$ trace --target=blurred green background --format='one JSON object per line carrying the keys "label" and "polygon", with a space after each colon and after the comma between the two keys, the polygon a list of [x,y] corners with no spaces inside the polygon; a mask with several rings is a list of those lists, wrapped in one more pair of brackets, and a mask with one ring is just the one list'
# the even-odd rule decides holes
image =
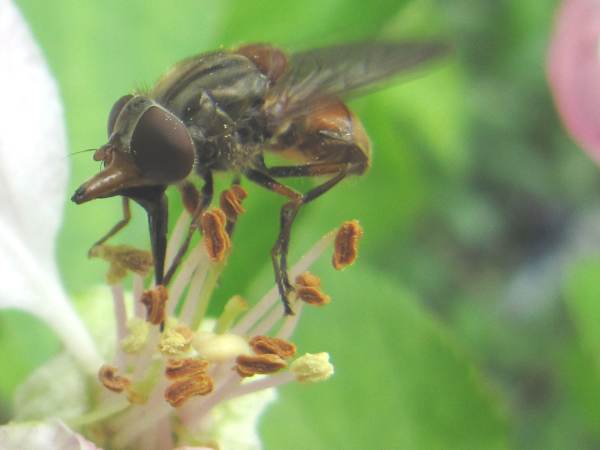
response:
{"label": "blurred green background", "polygon": [[[366,229],[359,260],[353,268],[335,274],[326,260],[315,268],[334,303],[322,310],[307,310],[295,340],[302,352],[330,351],[337,375],[319,386],[287,386],[260,423],[266,449],[573,449],[600,449],[600,179],[597,168],[567,136],[557,120],[543,71],[556,0],[521,1],[343,0],[177,1],[106,0],[101,2],[17,0],[59,82],[65,106],[70,152],[103,144],[107,114],[114,101],[133,87],[151,85],[174,61],[203,51],[253,41],[271,42],[293,50],[342,41],[373,38],[442,37],[456,49],[449,60],[425,73],[351,103],[369,131],[374,147],[373,168],[364,178],[348,180],[302,212],[292,242],[293,258],[342,220],[358,218]],[[279,198],[246,183],[251,195],[234,239],[235,250],[217,291],[216,307],[235,292],[253,300],[272,283],[269,250],[276,234]],[[120,200],[110,199],[75,207],[68,199],[58,255],[64,283],[74,297],[103,281],[105,265],[85,257],[88,247],[120,217]],[[3,361],[0,373],[0,414],[7,420],[14,386],[32,369],[58,351],[59,344],[42,324],[19,313],[0,313],[0,349]],[[136,207],[133,222],[115,241],[147,246],[145,216]],[[71,191],[99,168],[88,153],[72,157]],[[171,197],[174,218],[180,208],[176,196]]]}

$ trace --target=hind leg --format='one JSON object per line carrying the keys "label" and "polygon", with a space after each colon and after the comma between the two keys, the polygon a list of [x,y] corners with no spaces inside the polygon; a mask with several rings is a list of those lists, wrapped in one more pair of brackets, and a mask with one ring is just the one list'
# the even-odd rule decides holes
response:
{"label": "hind leg", "polygon": [[[276,180],[267,173],[254,170],[249,170],[244,173],[250,180],[270,190],[291,199],[282,206],[280,213],[280,230],[276,241],[271,251],[272,261],[278,290],[284,306],[285,315],[293,314],[288,295],[294,290],[289,279],[287,257],[293,224],[301,207],[327,192],[346,177],[348,164],[333,164],[328,167],[327,173],[333,173],[334,176],[304,194],[301,194]],[[279,168],[274,172],[284,177],[286,172],[293,176],[297,176],[298,171],[311,171],[309,164],[301,167],[291,166],[284,168]],[[318,175],[324,175],[320,169]]]}

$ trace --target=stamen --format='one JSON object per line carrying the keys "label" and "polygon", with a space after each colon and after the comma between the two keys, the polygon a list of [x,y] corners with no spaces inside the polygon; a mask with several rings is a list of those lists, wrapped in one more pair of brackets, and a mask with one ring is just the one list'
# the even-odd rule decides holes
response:
{"label": "stamen", "polygon": [[363,230],[358,221],[356,220],[352,220],[343,223],[338,232],[335,239],[334,253],[332,261],[333,266],[336,270],[340,270],[350,265],[356,260],[358,253],[358,243],[363,234]]}
{"label": "stamen", "polygon": [[216,287],[224,265],[224,260],[220,263],[211,265],[201,289],[200,294],[196,300],[194,309],[192,316],[191,328],[197,330],[203,321],[213,292]]}
{"label": "stamen", "polygon": [[212,333],[204,332],[197,332],[192,342],[193,346],[203,358],[213,362],[220,362],[230,360],[242,354],[250,354],[250,349],[246,340],[240,336],[232,334],[222,334],[216,335]]}
{"label": "stamen", "polygon": [[[279,298],[277,287],[273,287],[270,291],[243,316],[239,323],[232,328],[233,333],[242,335],[247,334],[249,330],[253,327],[256,322],[260,320]],[[290,275],[294,277],[304,272],[318,259],[333,240],[335,235],[335,231],[331,231],[324,236],[294,265],[290,271]],[[298,317],[298,310],[296,310],[296,315],[291,317]],[[253,333],[256,334],[266,334],[264,333]]]}
{"label": "stamen", "polygon": [[242,377],[250,377],[257,374],[269,374],[274,373],[286,367],[287,365],[285,361],[279,356],[275,354],[263,354],[259,355],[241,355],[236,358],[236,364],[235,368],[238,374]]}
{"label": "stamen", "polygon": [[[132,378],[132,383],[128,391],[128,398],[132,403],[141,404],[145,404],[151,396],[156,385],[156,380],[159,379],[163,369],[162,360],[153,359],[150,355],[143,359],[142,358],[146,352],[144,352],[139,355]],[[158,336],[158,329],[153,328],[152,332]],[[152,347],[152,354],[157,345],[155,343]],[[154,342],[150,336],[149,343]],[[148,345],[145,350],[149,350]]]}
{"label": "stamen", "polygon": [[141,302],[146,308],[146,320],[152,324],[157,325],[164,323],[165,317],[165,308],[168,297],[168,292],[165,286],[159,285],[154,288],[146,290],[142,295]]}
{"label": "stamen", "polygon": [[298,286],[296,289],[296,294],[299,299],[311,305],[318,306],[323,306],[331,302],[331,297],[321,292],[318,288],[314,287],[306,286]]}
{"label": "stamen", "polygon": [[208,259],[205,249],[200,245],[202,252],[202,258],[190,281],[188,291],[184,300],[180,316],[180,320],[188,324],[192,324],[194,318],[197,301],[200,296],[203,289],[209,268]]}
{"label": "stamen", "polygon": [[109,269],[107,275],[107,282],[111,285],[116,284],[122,280],[126,275],[129,270],[142,276],[146,276],[152,267],[152,257],[149,252],[125,245],[112,246],[104,244],[93,247],[89,253],[89,257],[98,257],[103,259],[110,263]]}
{"label": "stamen", "polygon": [[131,380],[127,377],[121,376],[117,374],[117,368],[106,364],[101,366],[98,373],[98,377],[103,386],[110,390],[110,391],[118,393],[122,392],[130,386]]}
{"label": "stamen", "polygon": [[331,302],[331,298],[319,289],[321,283],[318,277],[306,271],[304,274],[297,276],[296,281],[295,292],[298,298],[306,303],[316,306],[323,306]]}
{"label": "stamen", "polygon": [[165,374],[167,378],[172,380],[186,378],[190,378],[207,372],[209,364],[207,360],[204,359],[189,358],[185,359],[168,359],[165,370]]}
{"label": "stamen", "polygon": [[216,208],[202,214],[201,221],[201,227],[204,238],[203,240],[207,250],[210,259],[214,262],[222,262],[231,246],[230,238],[226,230],[226,218],[225,213],[221,210]]}
{"label": "stamen", "polygon": [[148,322],[140,318],[134,317],[129,322],[127,326],[129,333],[120,342],[122,350],[127,353],[137,353],[143,348],[148,338],[150,328]]}
{"label": "stamen", "polygon": [[155,362],[153,358],[160,339],[160,332],[158,328],[149,326],[149,330],[146,341],[144,345],[137,354],[135,359],[132,363],[134,368],[134,372],[132,376],[133,381],[137,382],[140,380],[148,378],[148,373],[152,371]]}
{"label": "stamen", "polygon": [[225,305],[222,313],[217,322],[215,329],[216,333],[220,334],[226,332],[241,313],[242,313],[248,309],[248,304],[240,295],[235,295],[229,299]]}
{"label": "stamen", "polygon": [[189,399],[194,396],[208,395],[213,389],[213,382],[210,376],[206,374],[201,374],[192,378],[187,378],[180,381],[177,381],[166,388],[164,395],[165,400],[173,407],[179,407],[185,403]]}
{"label": "stamen", "polygon": [[144,308],[140,301],[144,288],[144,282],[143,277],[139,275],[134,273],[133,278],[133,293],[134,309],[134,313],[135,317],[141,318],[143,315],[143,310]]}
{"label": "stamen", "polygon": [[245,210],[242,205],[242,201],[247,197],[247,193],[244,188],[239,185],[233,185],[231,188],[222,192],[220,200],[220,206],[227,218],[228,222],[236,222],[239,215],[243,214]]}
{"label": "stamen", "polygon": [[285,339],[289,339],[292,335],[300,319],[304,304],[304,302],[299,302],[296,307],[296,311],[295,315],[291,316],[286,316],[283,321],[283,323],[280,328],[276,335],[278,338]]}
{"label": "stamen", "polygon": [[223,396],[222,401],[249,394],[263,390],[273,388],[295,381],[294,374],[288,371],[275,374],[249,382],[241,384],[232,389],[228,390]]}
{"label": "stamen", "polygon": [[290,370],[295,376],[297,381],[304,383],[313,383],[323,381],[332,376],[334,372],[334,367],[329,361],[329,354],[325,352],[314,354],[308,353],[300,357],[290,365]]}
{"label": "stamen", "polygon": [[174,327],[167,326],[161,335],[158,348],[161,353],[165,355],[174,356],[181,355],[188,352],[191,346],[191,342],[193,338],[193,332],[187,327],[183,325],[179,325]]}
{"label": "stamen", "polygon": [[297,276],[295,280],[298,285],[312,287],[320,287],[321,282],[319,277],[309,272],[305,272]]}
{"label": "stamen", "polygon": [[[196,273],[201,270],[208,270],[203,266],[207,265],[207,257],[205,246],[201,245],[196,245],[191,251],[189,256],[183,262],[170,288],[171,301],[168,306],[169,314],[173,313],[181,295],[184,291],[186,286],[190,283],[192,276],[196,277]],[[203,278],[199,280],[201,283]]]}
{"label": "stamen", "polygon": [[270,337],[268,336],[255,336],[249,342],[254,352],[258,354],[274,354],[284,359],[292,358],[296,352],[296,345],[284,339]]}
{"label": "stamen", "polygon": [[185,208],[190,215],[194,214],[199,204],[200,200],[200,194],[194,185],[194,184],[188,181],[184,181],[178,185],[178,189],[180,192],[183,204]]}
{"label": "stamen", "polygon": [[[113,301],[114,312],[115,314],[116,334],[117,343],[124,339],[127,333],[127,313],[126,309],[123,289],[120,283],[119,284],[111,286]],[[118,349],[115,355],[115,362],[118,367],[123,367],[123,355]]]}
{"label": "stamen", "polygon": [[[245,300],[236,295],[228,301],[211,332],[197,331],[224,265],[231,246],[229,234],[237,218],[244,210],[242,203],[247,193],[236,185],[221,195],[221,207],[204,213],[200,219],[204,240],[191,248],[169,290],[162,286],[142,292],[143,280],[140,275],[134,276],[134,293],[136,317],[142,304],[148,321],[129,320],[129,334],[120,341],[122,351],[135,354],[116,367],[103,365],[100,377],[104,386],[115,392],[126,392],[129,402],[141,404],[123,411],[119,418],[119,427],[110,443],[143,445],[143,436],[170,433],[173,426],[198,426],[205,422],[212,409],[222,401],[262,389],[274,387],[291,381],[312,382],[324,380],[333,374],[333,367],[329,362],[327,354],[305,355],[290,364],[290,370],[283,371],[296,352],[296,346],[288,340],[298,322],[304,303],[321,305],[329,302],[329,297],[322,292],[319,278],[305,271],[335,239],[334,266],[339,269],[352,263],[356,257],[358,242],[362,231],[356,221],[346,222],[339,230],[326,234],[290,271],[290,277],[297,277],[293,301],[304,300],[295,304],[296,316],[284,317],[277,290],[273,289],[244,316],[236,326],[231,325],[247,307]],[[117,278],[132,269],[127,256],[124,263],[113,254],[108,258],[113,276]],[[171,249],[177,239],[185,237],[191,218],[184,211],[169,242]],[[118,337],[123,337],[124,309],[120,303],[118,312],[123,318]],[[165,317],[171,317],[162,333],[150,324],[165,324]],[[121,365],[128,368],[127,376],[118,375]],[[161,445],[157,437],[148,448],[157,448]],[[172,407],[178,408],[185,404],[185,408],[176,412],[174,417]],[[243,380],[258,374],[269,376]],[[185,291],[185,300],[178,300]],[[162,355],[176,356],[170,360]],[[248,343],[247,336],[254,336]]]}
{"label": "stamen", "polygon": [[170,267],[172,264],[176,253],[182,245],[190,226],[191,220],[190,214],[184,210],[180,215],[177,221],[169,239],[167,245],[165,260],[165,267]]}
{"label": "stamen", "polygon": [[[283,317],[285,317],[283,305],[279,303],[273,308],[272,308],[268,315],[261,320],[253,327],[249,330],[248,335],[265,335],[270,334],[270,332],[276,323],[280,322]],[[287,317],[298,317],[300,303],[295,302],[296,298],[295,294],[290,300],[295,311],[295,314]]]}

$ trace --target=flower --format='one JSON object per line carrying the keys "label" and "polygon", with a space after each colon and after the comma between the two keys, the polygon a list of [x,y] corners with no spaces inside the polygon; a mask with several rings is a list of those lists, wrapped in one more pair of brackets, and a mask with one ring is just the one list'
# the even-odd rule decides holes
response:
{"label": "flower", "polygon": [[54,243],[61,221],[67,179],[66,142],[62,110],[56,85],[49,73],[42,56],[19,12],[11,1],[0,2],[0,59],[2,63],[0,90],[1,105],[0,115],[0,178],[2,185],[0,196],[0,272],[4,286],[0,291],[0,307],[22,309],[41,318],[52,328],[83,369],[91,373],[95,371],[101,359],[88,332],[77,317],[58,279],[58,272],[54,258]]}
{"label": "flower", "polygon": [[[296,348],[289,340],[302,314],[304,303],[298,295],[294,316],[285,316],[275,286],[250,309],[242,297],[234,296],[228,301],[217,319],[206,318],[205,314],[218,277],[224,266],[224,260],[213,260],[211,253],[213,238],[203,239],[189,252],[168,291],[161,286],[143,291],[143,275],[134,274],[133,295],[128,299],[124,292],[121,279],[114,279],[113,265],[123,266],[123,261],[137,261],[145,259],[134,254],[141,251],[124,246],[97,251],[112,263],[107,278],[111,279],[116,326],[116,350],[111,362],[101,367],[98,376],[106,391],[88,413],[74,420],[80,429],[93,429],[101,443],[109,448],[135,447],[148,449],[151,442],[162,442],[157,448],[171,448],[176,444],[218,445],[220,449],[261,448],[255,427],[260,413],[274,398],[273,387],[294,381],[317,382],[328,378],[334,373],[327,354],[306,355],[295,358]],[[315,287],[319,285],[318,278],[305,271],[334,242],[337,232],[333,230],[322,238],[289,272],[304,284],[308,279]],[[169,241],[167,265],[183,239],[192,217],[185,211],[180,218]],[[181,442],[170,441],[174,434]]]}
{"label": "flower", "polygon": [[[305,271],[335,242],[334,264],[338,270],[353,262],[362,230],[355,220],[323,236],[289,272],[296,281],[295,316],[284,316],[276,286],[251,307],[238,295],[230,299],[216,319],[206,318],[208,305],[230,250],[230,234],[246,194],[237,185],[223,194],[221,207],[205,213],[200,223],[205,238],[190,249],[168,289],[162,286],[144,288],[144,279],[152,265],[149,253],[126,246],[99,246],[90,253],[109,262],[107,279],[112,295],[112,304],[103,290],[91,289],[84,313],[91,317],[92,328],[88,330],[74,310],[59,281],[54,255],[54,241],[60,224],[67,175],[65,133],[57,90],[27,27],[12,2],[0,3],[0,57],[3,61],[0,154],[4,199],[0,217],[0,271],[10,289],[2,289],[0,307],[20,308],[45,320],[62,340],[66,351],[36,370],[16,391],[15,422],[0,427],[2,449],[69,449],[126,448],[154,449],[183,448],[260,449],[256,424],[262,411],[276,396],[273,388],[294,381],[305,383],[324,381],[334,373],[327,353],[296,355],[296,347],[290,340],[306,304],[320,308],[331,300],[322,292],[319,278]],[[192,221],[190,214],[184,211],[170,237],[167,250],[167,264],[173,261]],[[132,294],[125,290],[124,283],[132,273]],[[17,116],[28,116],[21,130]],[[27,88],[16,89],[23,82]]]}
{"label": "flower", "polygon": [[600,3],[596,0],[564,0],[557,15],[548,56],[547,69],[551,90],[559,113],[566,127],[575,139],[592,157],[596,162],[600,163]]}

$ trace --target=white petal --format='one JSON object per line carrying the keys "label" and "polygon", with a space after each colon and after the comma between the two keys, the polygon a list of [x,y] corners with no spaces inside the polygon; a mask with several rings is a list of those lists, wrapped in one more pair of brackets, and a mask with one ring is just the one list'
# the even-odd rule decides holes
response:
{"label": "white petal", "polygon": [[68,421],[79,417],[89,409],[90,394],[89,389],[89,381],[79,369],[69,354],[62,353],[35,370],[28,378],[17,387],[14,399],[14,419],[18,421],[25,421],[40,420],[51,417],[58,418]]}
{"label": "white petal", "polygon": [[7,450],[100,450],[98,447],[70,429],[60,421],[51,421],[53,422],[23,423],[10,424],[0,427],[0,449]]}
{"label": "white petal", "polygon": [[49,73],[42,55],[24,21],[12,1],[4,0],[0,2],[0,242],[0,307],[13,307],[23,309],[39,316],[53,328],[82,364],[91,370],[97,368],[99,359],[91,339],[69,302],[60,284],[54,256],[54,244],[61,221],[67,182],[66,140],[62,112],[56,84]]}
{"label": "white petal", "polygon": [[66,142],[62,108],[60,103],[56,84],[49,73],[42,55],[21,15],[11,1],[2,1],[0,7],[0,97],[0,186],[1,222],[27,243],[28,248],[37,256],[40,262],[53,268],[54,252],[54,241],[60,224],[66,192],[67,173]]}
{"label": "white petal", "polygon": [[230,400],[216,407],[210,416],[211,424],[210,430],[206,436],[199,436],[201,440],[212,441],[218,442],[220,450],[261,450],[262,446],[258,431],[258,422],[266,407],[275,400],[277,392],[273,389],[267,389]]}

